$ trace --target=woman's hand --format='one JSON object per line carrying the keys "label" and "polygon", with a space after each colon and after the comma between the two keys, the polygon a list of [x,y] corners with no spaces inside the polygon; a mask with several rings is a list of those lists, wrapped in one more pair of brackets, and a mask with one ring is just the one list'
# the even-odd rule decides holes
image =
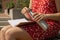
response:
{"label": "woman's hand", "polygon": [[47,15],[45,14],[38,13],[34,13],[33,18],[34,16],[34,21],[38,22],[42,20],[47,19]]}
{"label": "woman's hand", "polygon": [[26,7],[24,7],[21,11],[22,14],[24,14],[28,13],[28,8]]}
{"label": "woman's hand", "polygon": [[30,20],[32,20],[31,16],[29,14],[28,8],[26,7],[24,7],[21,11],[22,14],[25,15],[26,18]]}

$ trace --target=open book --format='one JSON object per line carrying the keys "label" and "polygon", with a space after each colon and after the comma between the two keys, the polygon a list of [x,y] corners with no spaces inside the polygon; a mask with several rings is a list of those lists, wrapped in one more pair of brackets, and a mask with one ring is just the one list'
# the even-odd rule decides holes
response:
{"label": "open book", "polygon": [[33,21],[28,21],[27,19],[23,18],[21,19],[20,19],[8,20],[9,24],[13,27],[18,26],[29,25],[30,24],[37,23]]}
{"label": "open book", "polygon": [[9,24],[14,27],[19,24],[24,22],[28,22],[25,18],[21,18],[23,19],[20,19],[8,20]]}
{"label": "open book", "polygon": [[31,23],[34,24],[32,23],[37,23],[45,32],[46,30],[48,27],[48,26],[45,21],[41,21],[40,23],[38,22],[29,21],[24,18],[23,18],[21,19],[20,19],[8,20],[9,24],[14,27],[22,25],[27,24],[27,25]]}

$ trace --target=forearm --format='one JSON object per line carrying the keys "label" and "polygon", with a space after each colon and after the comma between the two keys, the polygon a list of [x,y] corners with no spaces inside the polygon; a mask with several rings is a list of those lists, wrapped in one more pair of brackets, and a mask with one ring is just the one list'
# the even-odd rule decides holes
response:
{"label": "forearm", "polygon": [[30,0],[29,7],[31,10],[32,6],[32,0]]}
{"label": "forearm", "polygon": [[60,18],[60,13],[57,13],[53,14],[46,14],[48,18],[54,20],[58,20],[59,22]]}

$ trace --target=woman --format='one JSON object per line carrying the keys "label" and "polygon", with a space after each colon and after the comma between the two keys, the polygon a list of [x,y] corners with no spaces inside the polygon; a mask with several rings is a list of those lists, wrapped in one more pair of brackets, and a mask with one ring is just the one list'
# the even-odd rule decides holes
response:
{"label": "woman", "polygon": [[[30,7],[29,8],[31,8],[33,12],[37,12],[33,14],[35,15],[32,16],[34,16],[33,20],[37,22],[39,22],[41,20],[45,20],[48,24],[49,26],[47,30],[45,32],[40,26],[39,28],[39,24],[38,26],[36,22],[33,26],[32,24],[21,27],[15,27],[9,26],[2,28],[1,33],[1,40],[45,40],[45,39],[53,37],[58,34],[59,28],[60,30],[60,25],[58,24],[60,24],[59,20],[60,22],[59,16],[60,18],[60,13],[57,13],[56,5],[55,4],[55,0],[30,0]],[[27,10],[29,9],[25,7],[24,7],[21,12],[29,19],[32,19],[28,13]],[[32,5],[31,6],[31,4],[32,4]]]}

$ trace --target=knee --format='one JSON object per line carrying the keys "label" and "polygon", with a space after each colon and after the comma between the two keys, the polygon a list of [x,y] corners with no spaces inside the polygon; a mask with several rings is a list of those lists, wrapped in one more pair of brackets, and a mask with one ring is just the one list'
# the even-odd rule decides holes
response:
{"label": "knee", "polygon": [[13,34],[9,28],[5,33],[5,36],[8,37],[8,36],[10,37],[14,36],[11,34]]}
{"label": "knee", "polygon": [[6,31],[5,34],[6,37],[16,37],[19,32],[23,32],[22,31],[20,28],[16,27],[12,28],[11,28]]}
{"label": "knee", "polygon": [[12,27],[14,28],[11,28],[5,32],[5,35],[6,39],[9,38],[14,39],[12,38],[17,39],[22,39],[25,38],[23,39],[28,38],[26,39],[32,38],[28,35],[30,34],[27,34],[23,29],[16,27]]}
{"label": "knee", "polygon": [[12,27],[9,25],[8,26],[4,26],[1,30],[1,34],[3,32],[5,32],[10,28]]}
{"label": "knee", "polygon": [[7,40],[16,39],[15,35],[14,28],[12,28],[8,29],[5,33],[5,38],[6,40],[9,39]]}

